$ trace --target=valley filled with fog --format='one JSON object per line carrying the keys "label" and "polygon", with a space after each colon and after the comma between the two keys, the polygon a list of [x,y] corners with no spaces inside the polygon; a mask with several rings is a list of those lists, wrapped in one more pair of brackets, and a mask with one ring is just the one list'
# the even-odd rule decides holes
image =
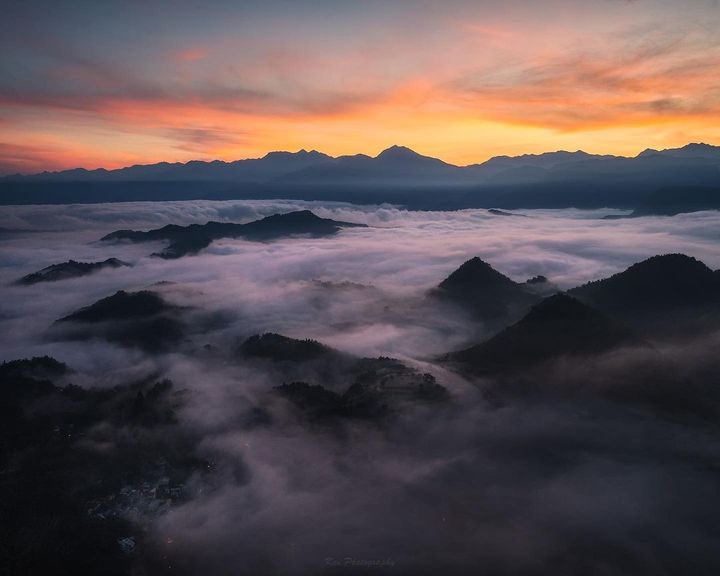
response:
{"label": "valley filled with fog", "polygon": [[[256,200],[3,207],[0,220],[0,361],[49,356],[67,366],[41,378],[13,366],[7,378],[50,379],[57,388],[25,414],[61,414],[75,401],[89,414],[70,429],[50,418],[47,437],[63,433],[62,449],[73,455],[69,486],[100,458],[120,484],[107,489],[103,479],[79,492],[73,504],[94,527],[117,522],[105,536],[118,574],[286,574],[351,573],[624,574],[716,573],[720,568],[717,489],[720,478],[720,357],[719,300],[720,212],[710,211],[664,217],[622,218],[619,210],[411,211],[391,206]],[[276,214],[307,210],[339,226],[326,236],[290,234],[261,240],[218,236],[206,247],[162,258],[165,241],[100,241],[112,232],[220,222],[246,224]],[[643,318],[576,287],[615,275],[655,255],[682,254],[690,258],[653,268]],[[575,305],[560,300],[543,310],[542,303],[562,291],[601,312],[586,312],[592,325],[577,332],[596,340],[581,350],[570,344],[524,366],[524,358],[501,359],[504,350],[527,350],[527,338],[563,341],[565,328],[544,319]],[[466,262],[479,257],[465,269],[482,278],[503,275],[516,300],[500,297],[500,314],[477,306],[483,290],[457,298],[441,283]],[[708,278],[708,306],[697,311],[692,300],[680,304],[654,300],[653,290],[681,298],[676,269]],[[65,261],[101,262],[113,257],[119,264],[58,280],[17,282],[23,277]],[[141,294],[152,313],[138,312],[126,295]],[[4,463],[4,478],[21,469],[19,456]],[[3,552],[17,567],[32,566],[33,560]],[[87,391],[76,398],[59,391],[71,385]],[[356,400],[363,385],[382,396]],[[494,348],[473,348],[504,333]],[[520,338],[505,328],[531,326]],[[91,306],[124,291],[104,308]],[[21,447],[16,454],[32,454],[36,447]]]}
{"label": "valley filled with fog", "polygon": [[[132,268],[32,287],[3,286],[3,333],[11,338],[2,343],[5,360],[22,353],[55,351],[64,345],[37,342],[55,319],[121,289],[142,289],[158,282],[177,282],[170,290],[178,302],[228,317],[221,330],[206,337],[226,339],[267,330],[302,338],[314,338],[355,354],[398,354],[418,360],[451,349],[483,328],[460,314],[441,313],[433,316],[423,306],[423,295],[470,257],[478,256],[517,282],[542,274],[561,290],[616,273],[634,263],[657,254],[680,252],[696,257],[714,269],[720,267],[720,216],[715,212],[609,221],[601,218],[620,211],[516,211],[524,216],[495,216],[482,209],[451,212],[412,212],[393,208],[277,201],[197,202],[5,207],[0,222],[3,249],[0,264],[0,282],[6,285],[24,274],[70,259],[95,262],[112,256],[132,264]],[[267,243],[220,240],[199,254],[170,262],[151,257],[162,245],[105,244],[96,241],[109,232],[122,228],[145,229],[171,224],[204,223],[211,220],[245,222],[276,213],[309,208],[322,217],[368,224],[371,228],[346,230],[332,239],[289,238]],[[350,295],[332,287],[333,282],[359,284],[375,290],[350,290]],[[91,363],[98,354],[128,353],[105,350],[102,346],[82,361]]]}

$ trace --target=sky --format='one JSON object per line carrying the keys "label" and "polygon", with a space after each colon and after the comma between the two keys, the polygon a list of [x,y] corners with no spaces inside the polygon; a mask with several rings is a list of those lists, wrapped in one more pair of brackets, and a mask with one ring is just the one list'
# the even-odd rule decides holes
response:
{"label": "sky", "polygon": [[375,154],[395,143],[463,166],[502,154],[512,155],[562,149],[633,156],[648,147],[665,148],[696,142],[720,143],[720,2],[716,0],[550,0],[543,1],[451,0],[335,0],[207,2],[188,1],[54,2],[0,0],[0,173],[27,173],[76,167],[119,167],[138,163],[259,157],[272,150],[316,149],[332,155],[360,153]]}

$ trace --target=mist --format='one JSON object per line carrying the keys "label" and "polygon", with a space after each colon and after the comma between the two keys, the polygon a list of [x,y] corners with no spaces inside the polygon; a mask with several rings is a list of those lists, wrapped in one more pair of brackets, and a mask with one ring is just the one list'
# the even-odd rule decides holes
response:
{"label": "mist", "polygon": [[[320,573],[469,574],[714,574],[720,567],[717,488],[720,441],[717,431],[718,334],[624,347],[586,360],[565,358],[517,378],[530,393],[516,394],[513,378],[473,378],[439,361],[441,355],[493,336],[493,327],[427,294],[464,261],[478,256],[518,283],[541,274],[549,279],[551,293],[611,275],[655,254],[681,253],[698,258],[714,270],[720,268],[720,212],[610,220],[602,216],[623,214],[616,210],[525,210],[506,217],[479,210],[416,212],[394,207],[287,201],[184,202],[4,207],[0,217],[0,353],[3,361],[48,355],[68,364],[67,382],[104,391],[133,382],[168,379],[185,395],[177,410],[176,428],[164,441],[191,437],[193,451],[212,471],[191,474],[184,484],[185,497],[163,510],[136,510],[136,569],[155,574],[316,574]],[[277,386],[300,379],[341,393],[353,383],[341,362],[292,364],[243,357],[238,348],[250,335],[268,333],[318,341],[351,358],[393,357],[419,372],[430,374],[449,391],[450,400],[440,405],[413,404],[384,422],[349,418],[328,425],[309,422],[271,392]],[[220,239],[198,254],[167,261],[153,256],[163,244],[98,242],[106,233],[125,228],[143,230],[174,223],[243,222],[297,209],[310,209],[320,217],[369,225],[345,229],[333,238],[292,237],[271,242]],[[176,308],[185,333],[172,348],[152,351],[111,340],[89,329],[82,339],[68,337],[55,321],[118,291],[153,290]],[[26,286],[12,284],[24,275],[65,260],[98,261],[116,257],[132,267],[103,270],[87,276]],[[93,450],[113,450],[121,435],[98,426],[82,441]]]}

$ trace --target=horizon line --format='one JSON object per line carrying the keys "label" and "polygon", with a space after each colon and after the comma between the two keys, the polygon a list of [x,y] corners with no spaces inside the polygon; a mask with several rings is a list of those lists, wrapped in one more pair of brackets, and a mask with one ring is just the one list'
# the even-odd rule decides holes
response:
{"label": "horizon line", "polygon": [[261,156],[238,158],[233,160],[209,159],[192,159],[185,161],[167,161],[163,160],[141,164],[132,164],[115,168],[107,168],[103,166],[92,168],[80,166],[58,170],[43,170],[39,172],[15,173],[0,174],[0,178],[6,178],[61,174],[67,172],[75,171],[96,172],[112,172],[137,167],[153,166],[161,164],[176,165],[187,165],[193,163],[209,164],[214,163],[231,164],[251,160],[261,160],[273,154],[321,154],[334,160],[360,156],[376,159],[386,152],[395,149],[407,150],[418,156],[438,160],[450,166],[461,168],[482,165],[496,158],[518,158],[526,156],[538,156],[561,153],[576,154],[581,153],[589,156],[633,159],[648,151],[663,152],[674,150],[679,150],[692,146],[703,146],[720,149],[720,145],[712,144],[705,142],[689,142],[681,146],[661,149],[645,148],[633,156],[628,156],[616,154],[604,154],[589,152],[582,149],[572,150],[559,149],[536,153],[523,153],[516,155],[503,154],[492,156],[483,161],[460,165],[449,162],[438,157],[423,154],[408,146],[393,144],[383,149],[374,156],[360,152],[353,154],[344,154],[333,156],[314,148],[310,149],[302,148],[296,151],[284,150],[270,150]]}

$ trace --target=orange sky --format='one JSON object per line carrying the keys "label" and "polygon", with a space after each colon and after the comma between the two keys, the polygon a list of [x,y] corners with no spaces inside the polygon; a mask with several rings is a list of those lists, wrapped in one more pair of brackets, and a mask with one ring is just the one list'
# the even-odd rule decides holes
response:
{"label": "orange sky", "polygon": [[135,163],[257,157],[271,150],[313,148],[330,154],[375,153],[395,143],[459,164],[478,162],[499,154],[517,154],[562,149],[633,155],[647,147],[666,148],[694,141],[720,142],[720,9],[715,1],[609,0],[526,2],[368,2],[360,9],[356,3],[315,1],[230,4],[203,9],[180,1],[172,12],[163,4],[126,2],[75,11],[50,4],[40,13],[36,7],[13,6],[0,31],[0,173],[27,172],[74,167],[117,167]]}

